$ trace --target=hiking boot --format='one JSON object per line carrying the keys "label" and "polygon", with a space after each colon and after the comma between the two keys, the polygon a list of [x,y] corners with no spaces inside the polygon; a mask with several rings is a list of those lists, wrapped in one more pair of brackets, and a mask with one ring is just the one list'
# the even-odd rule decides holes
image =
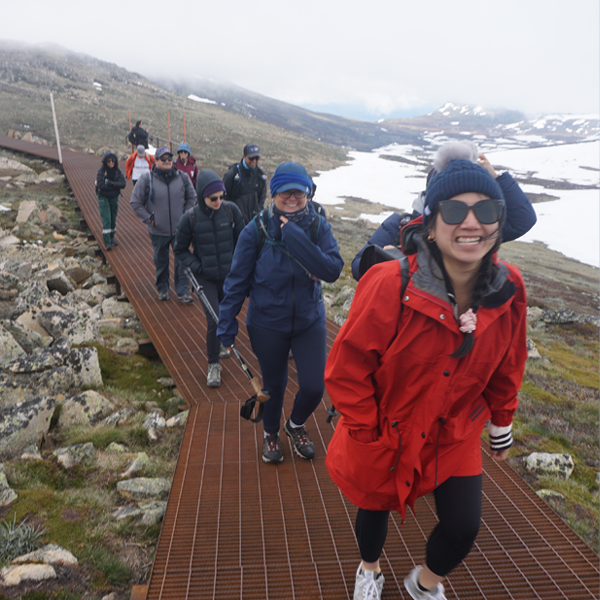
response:
{"label": "hiking boot", "polygon": [[112,248],[111,244],[105,244],[105,250],[107,251],[111,251]]}
{"label": "hiking boot", "polygon": [[262,459],[265,463],[282,462],[284,458],[280,442],[279,434],[269,434],[263,438],[263,448]]}
{"label": "hiking boot", "polygon": [[356,574],[355,587],[353,600],[381,600],[382,590],[384,582],[384,578],[383,574],[372,571],[363,570],[361,561]]}
{"label": "hiking boot", "polygon": [[207,387],[219,387],[221,384],[221,372],[222,366],[218,363],[208,364]]}
{"label": "hiking boot", "polygon": [[423,567],[417,565],[404,580],[404,586],[410,596],[414,600],[446,600],[446,596],[444,594],[444,586],[439,582],[434,590],[424,591],[419,588],[418,581],[418,576]]}
{"label": "hiking boot", "polygon": [[178,298],[179,300],[184,303],[192,303],[194,302],[194,298],[189,294],[184,294],[186,295],[178,296]]}
{"label": "hiking boot", "polygon": [[169,293],[168,291],[166,292],[160,292],[158,295],[158,297],[159,301],[165,301],[169,300]]}
{"label": "hiking boot", "polygon": [[231,357],[230,356],[230,350],[225,347],[221,344],[220,349],[219,358],[223,359]]}
{"label": "hiking boot", "polygon": [[112,246],[113,246],[117,247],[119,244],[116,239],[113,238],[111,241]]}
{"label": "hiking boot", "polygon": [[312,459],[316,453],[315,447],[308,434],[304,426],[296,428],[290,426],[290,418],[284,423],[284,430],[288,436],[292,439],[294,450],[301,458],[308,459]]}

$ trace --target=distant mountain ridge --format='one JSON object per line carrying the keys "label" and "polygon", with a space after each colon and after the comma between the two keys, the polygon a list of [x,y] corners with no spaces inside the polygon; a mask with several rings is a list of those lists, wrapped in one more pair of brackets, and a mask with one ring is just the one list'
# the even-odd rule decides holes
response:
{"label": "distant mountain ridge", "polygon": [[201,162],[222,171],[234,160],[239,160],[241,149],[250,139],[269,148],[264,165],[269,168],[281,158],[303,161],[311,168],[325,169],[340,163],[349,149],[367,151],[393,144],[422,144],[442,136],[483,140],[492,147],[495,140],[512,143],[515,147],[579,142],[599,138],[600,122],[598,116],[547,115],[531,119],[516,111],[468,106],[449,103],[427,115],[373,122],[314,112],[249,91],[230,83],[198,78],[181,81],[153,80],[110,63],[56,46],[35,46],[0,41],[0,132],[6,134],[9,129],[26,130],[53,142],[54,135],[49,106],[49,92],[54,92],[62,140],[75,148],[104,147],[108,146],[126,151],[125,135],[129,129],[128,110],[133,121],[140,118],[151,125],[151,132],[166,137],[170,126],[172,140],[183,140],[183,114],[186,114],[188,142]]}

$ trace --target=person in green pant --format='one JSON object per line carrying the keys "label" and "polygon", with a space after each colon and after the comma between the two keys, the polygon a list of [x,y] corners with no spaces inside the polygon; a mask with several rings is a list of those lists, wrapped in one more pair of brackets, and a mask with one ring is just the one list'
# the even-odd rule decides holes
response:
{"label": "person in green pant", "polygon": [[102,224],[103,241],[105,246],[106,251],[110,251],[113,245],[117,247],[118,243],[115,239],[117,214],[118,210],[119,197],[121,190],[125,188],[126,182],[124,175],[118,167],[118,160],[115,154],[110,151],[104,154],[101,167],[98,171],[96,181],[96,189],[98,196],[99,208]]}

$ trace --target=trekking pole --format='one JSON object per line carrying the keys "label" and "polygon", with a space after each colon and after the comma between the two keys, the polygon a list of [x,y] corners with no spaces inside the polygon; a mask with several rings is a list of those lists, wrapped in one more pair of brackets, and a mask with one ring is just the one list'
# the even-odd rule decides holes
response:
{"label": "trekking pole", "polygon": [[[234,345],[232,344],[230,348],[233,352],[235,356],[249,380],[252,388],[254,392],[254,396],[250,398],[242,408],[240,414],[245,418],[257,422],[261,420],[264,407],[261,405],[269,399],[269,393],[262,389],[261,385],[257,379],[253,376],[248,366]],[[184,271],[200,300],[216,324],[219,320],[214,310],[204,292],[202,287],[197,280],[191,269],[188,266]],[[253,420],[251,417],[255,402],[259,402],[260,406],[257,417]]]}

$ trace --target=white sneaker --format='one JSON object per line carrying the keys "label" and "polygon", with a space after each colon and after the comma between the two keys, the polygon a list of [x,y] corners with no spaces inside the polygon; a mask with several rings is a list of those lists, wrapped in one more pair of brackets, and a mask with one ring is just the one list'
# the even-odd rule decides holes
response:
{"label": "white sneaker", "polygon": [[418,585],[418,577],[419,573],[422,569],[422,566],[416,566],[404,580],[404,584],[405,588],[413,600],[447,600],[444,594],[444,587],[440,582],[435,589],[427,591],[422,591]]}
{"label": "white sneaker", "polygon": [[208,365],[207,386],[210,387],[217,387],[221,385],[221,375],[220,373],[222,368],[219,363],[213,363]]}
{"label": "white sneaker", "polygon": [[384,577],[381,572],[377,574],[373,571],[363,570],[361,561],[357,570],[353,600],[381,600],[381,596],[384,582]]}

